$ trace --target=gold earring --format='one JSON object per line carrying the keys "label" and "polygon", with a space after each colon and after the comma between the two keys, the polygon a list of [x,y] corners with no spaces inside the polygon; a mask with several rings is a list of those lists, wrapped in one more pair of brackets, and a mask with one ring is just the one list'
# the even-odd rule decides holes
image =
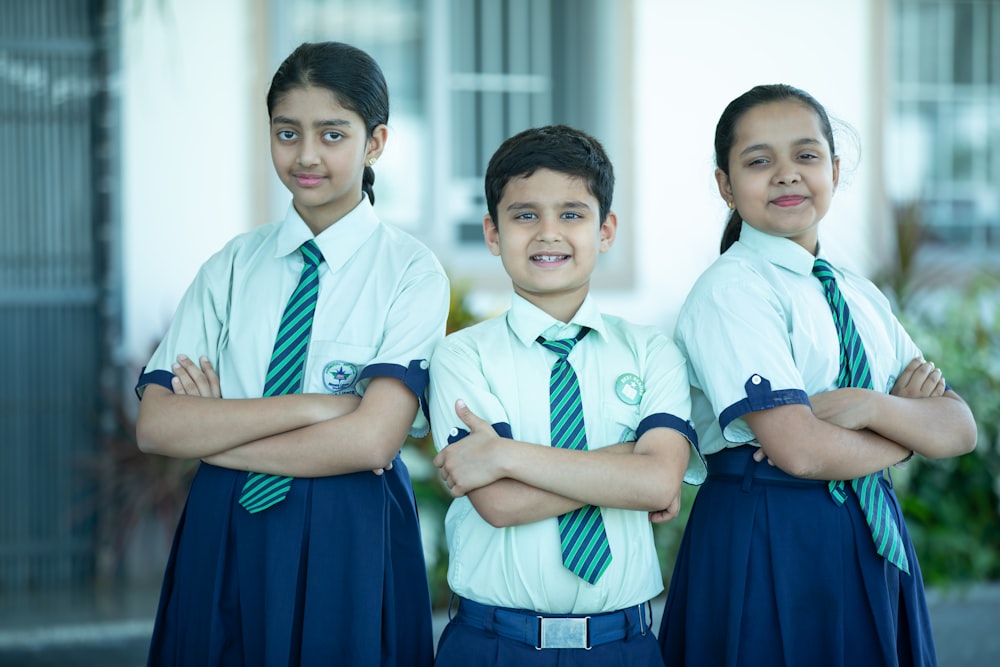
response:
{"label": "gold earring", "polygon": [[727,205],[730,210],[733,210],[734,208],[734,202],[732,201],[727,201]]}
{"label": "gold earring", "polygon": [[368,165],[373,167],[376,163],[377,159],[373,157],[368,160]]}

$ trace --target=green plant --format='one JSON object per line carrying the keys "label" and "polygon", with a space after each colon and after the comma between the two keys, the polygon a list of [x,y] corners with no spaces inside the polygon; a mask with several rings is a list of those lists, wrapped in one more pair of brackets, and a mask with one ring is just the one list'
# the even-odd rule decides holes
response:
{"label": "green plant", "polygon": [[952,264],[936,264],[921,227],[919,204],[897,209],[897,258],[890,270],[878,281],[889,297],[895,301],[901,322],[927,358],[943,370],[948,384],[967,401],[978,426],[978,444],[974,453],[950,459],[929,460],[918,457],[894,475],[898,495],[920,562],[924,579],[931,584],[1000,580],[1000,387],[1000,274],[983,269],[957,271]]}

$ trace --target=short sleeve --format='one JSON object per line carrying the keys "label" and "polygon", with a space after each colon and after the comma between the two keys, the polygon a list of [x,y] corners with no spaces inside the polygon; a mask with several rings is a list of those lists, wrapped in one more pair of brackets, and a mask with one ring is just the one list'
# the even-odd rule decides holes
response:
{"label": "short sleeve", "polygon": [[423,270],[408,278],[394,298],[387,311],[383,337],[374,356],[363,371],[357,385],[357,392],[362,395],[371,379],[378,377],[393,377],[402,381],[421,403],[410,432],[413,437],[421,437],[427,434],[429,427],[427,393],[429,362],[434,346],[444,337],[450,301],[449,282],[442,269],[437,270]]}
{"label": "short sleeve", "polygon": [[692,384],[702,390],[710,402],[726,441],[737,443],[750,442],[755,438],[742,417],[749,412],[795,403],[809,404],[801,374],[796,366],[784,307],[774,291],[760,276],[746,275],[737,283],[731,281],[703,286],[691,295],[682,310],[677,325],[677,339],[691,366]]}
{"label": "short sleeve", "polygon": [[672,340],[664,334],[658,332],[648,340],[646,347],[645,391],[640,402],[640,423],[636,433],[640,438],[642,433],[651,428],[664,427],[676,430],[688,440],[691,448],[689,465],[685,475],[685,481],[692,484],[702,483],[708,473],[698,446],[698,438],[690,419],[691,411],[690,386],[686,360]]}
{"label": "short sleeve", "polygon": [[453,334],[442,341],[435,350],[431,360],[429,398],[432,433],[435,447],[439,451],[468,432],[468,428],[458,417],[455,411],[455,402],[461,398],[474,414],[494,425],[502,435],[510,436],[509,418],[499,399],[493,394],[485,377],[476,351],[464,344],[460,337]]}
{"label": "short sleeve", "polygon": [[228,332],[228,312],[232,261],[231,250],[228,246],[213,256],[201,267],[179,303],[167,331],[141,373],[135,389],[140,399],[146,386],[151,383],[158,384],[169,389],[173,374],[170,369],[179,354],[185,354],[194,360],[204,355],[219,369],[219,352],[225,336]]}

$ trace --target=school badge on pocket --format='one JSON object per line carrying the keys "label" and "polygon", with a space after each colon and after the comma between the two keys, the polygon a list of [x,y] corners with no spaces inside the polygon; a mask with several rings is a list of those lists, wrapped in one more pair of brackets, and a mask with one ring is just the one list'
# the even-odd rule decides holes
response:
{"label": "school badge on pocket", "polygon": [[355,365],[345,361],[331,361],[324,367],[323,374],[323,382],[325,387],[333,394],[341,394],[348,393],[353,387],[357,378],[358,370]]}

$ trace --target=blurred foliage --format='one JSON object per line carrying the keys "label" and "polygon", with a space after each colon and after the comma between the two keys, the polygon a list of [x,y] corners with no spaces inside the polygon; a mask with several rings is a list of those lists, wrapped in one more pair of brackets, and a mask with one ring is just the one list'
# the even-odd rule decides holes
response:
{"label": "blurred foliage", "polygon": [[978,444],[974,453],[938,461],[916,457],[894,476],[898,496],[920,561],[925,582],[936,585],[1000,579],[1000,271],[936,262],[921,230],[919,206],[911,205],[897,210],[898,255],[894,264],[878,281],[884,292],[894,301],[900,321],[927,358],[941,368],[948,384],[969,404],[978,426]]}

